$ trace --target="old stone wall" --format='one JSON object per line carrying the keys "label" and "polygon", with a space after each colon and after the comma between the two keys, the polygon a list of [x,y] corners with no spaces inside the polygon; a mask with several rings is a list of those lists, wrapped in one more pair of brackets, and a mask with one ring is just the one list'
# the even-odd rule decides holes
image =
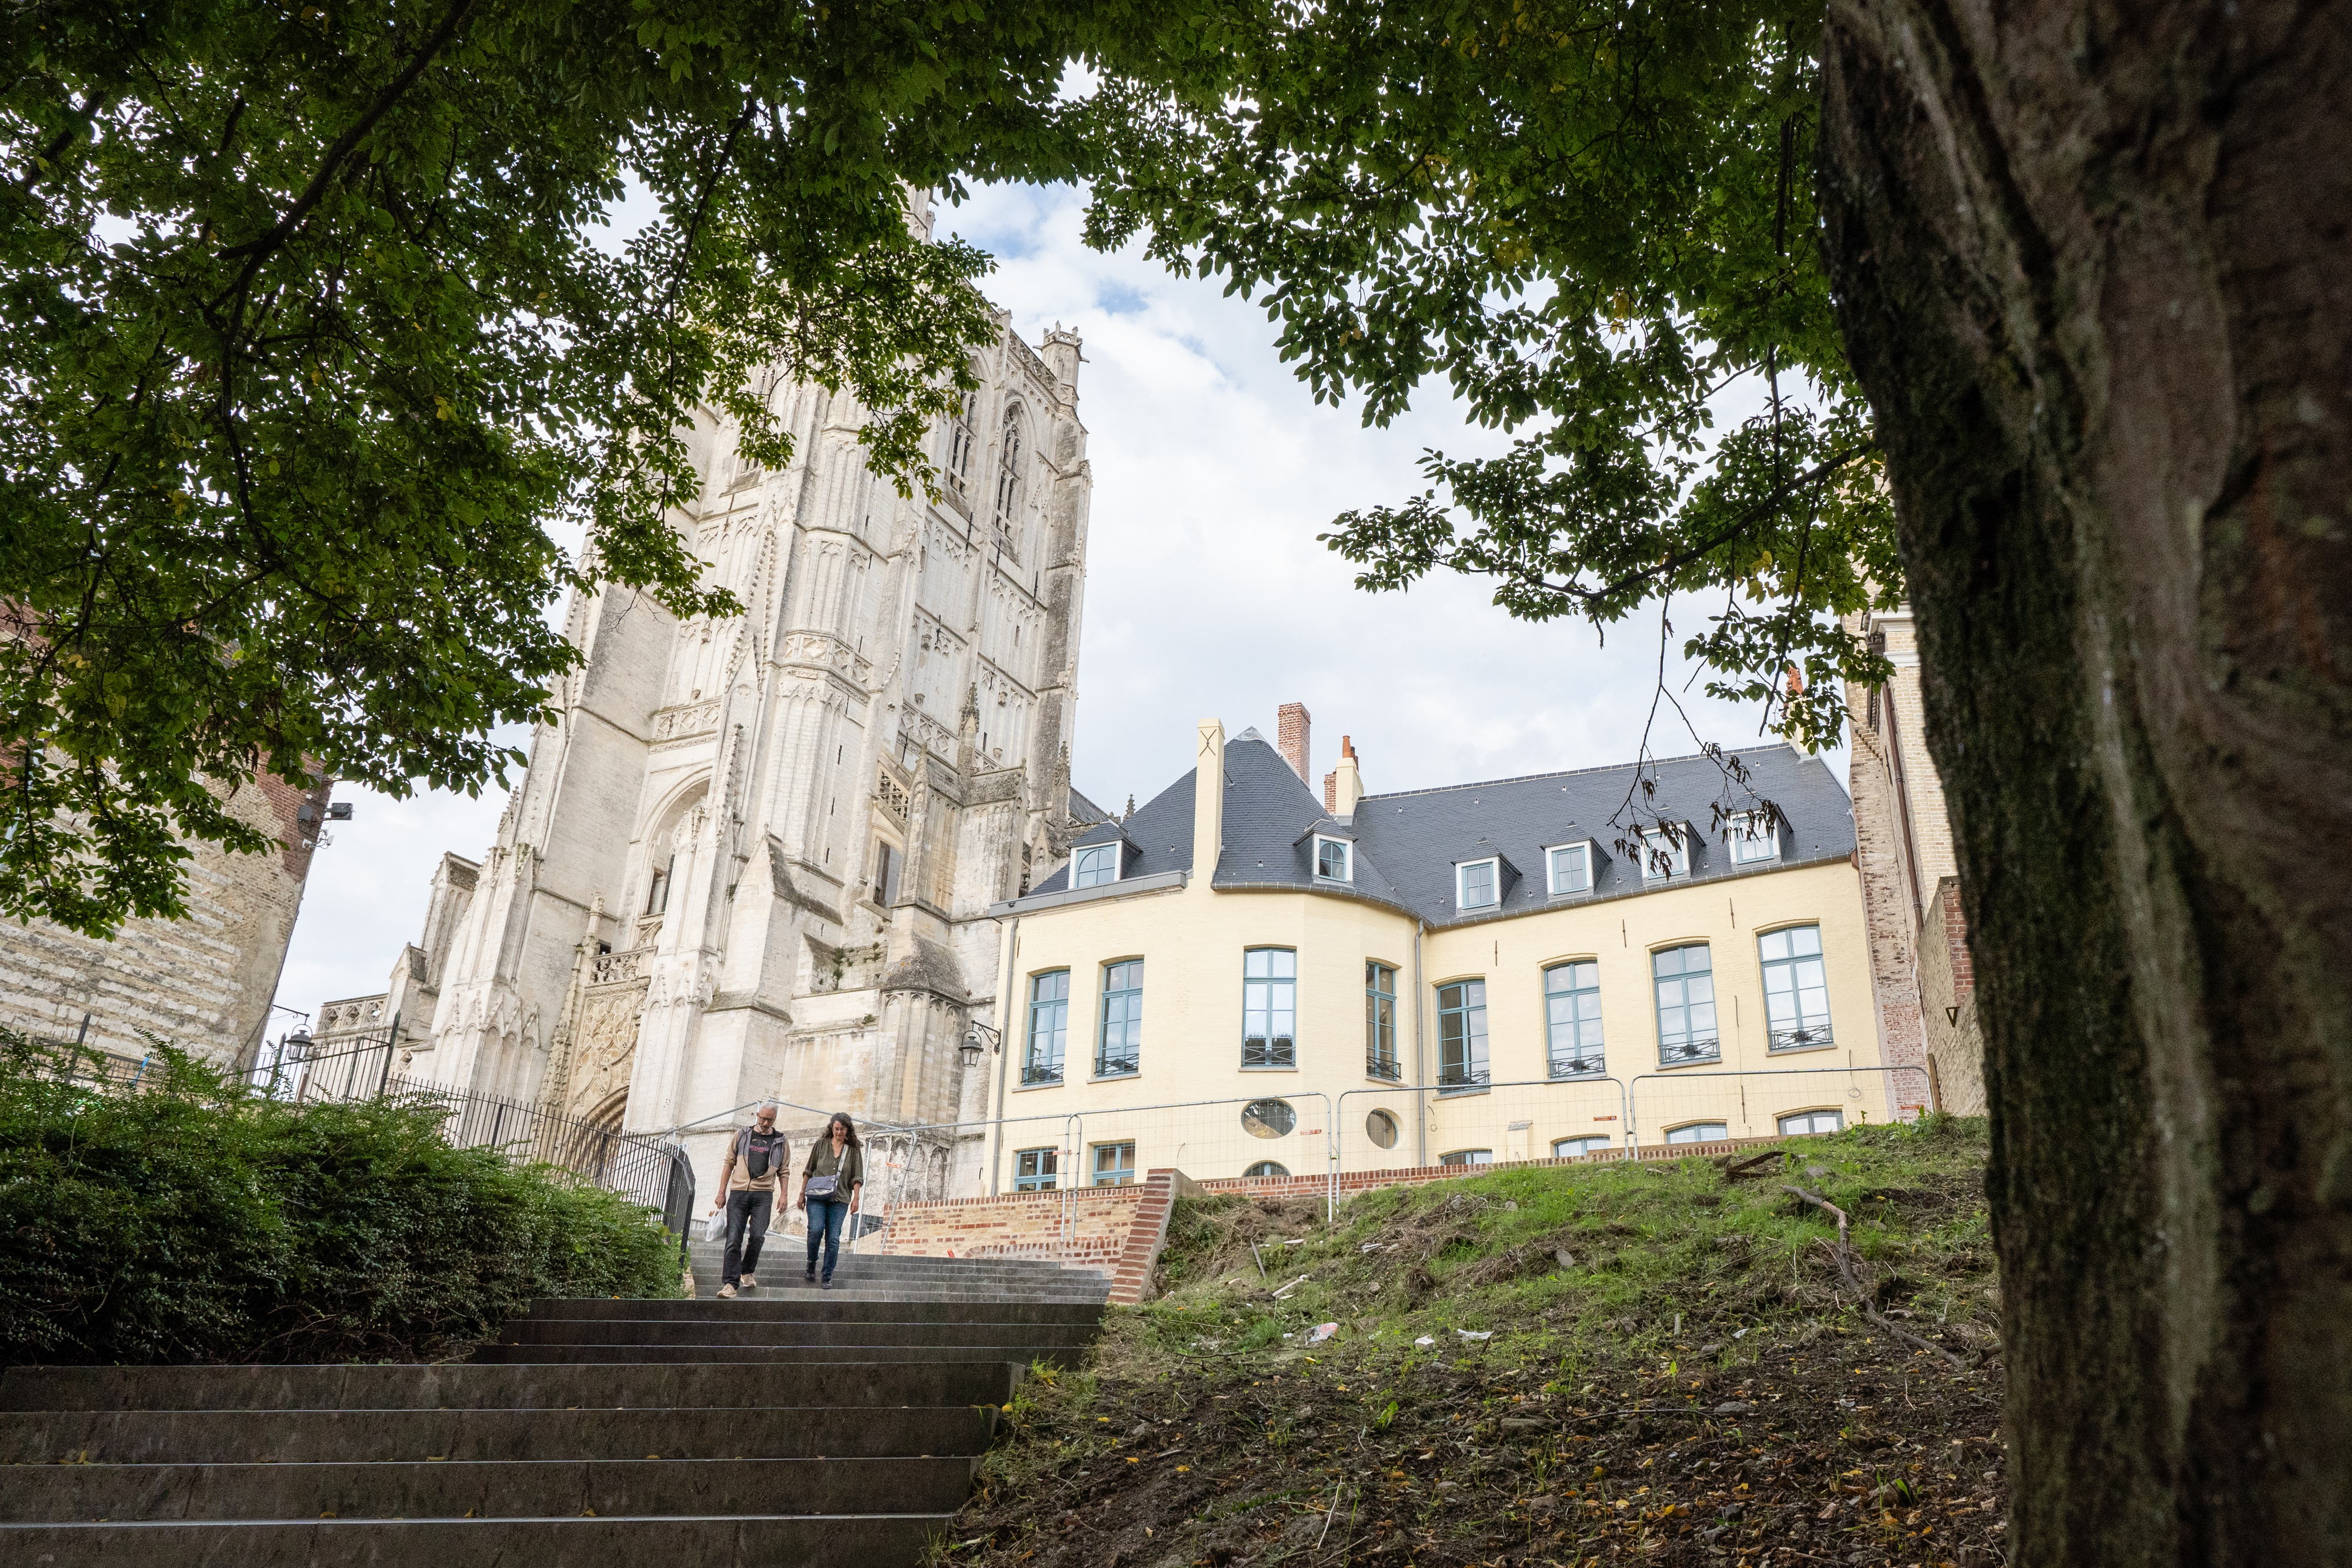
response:
{"label": "old stone wall", "polygon": [[1983,1044],[1977,1026],[1973,973],[1958,877],[1947,877],[1937,887],[1921,936],[1918,971],[1924,1028],[1937,1109],[1956,1114],[1984,1114],[1988,1109],[1983,1075]]}
{"label": "old stone wall", "polygon": [[[150,1033],[223,1065],[248,1061],[263,1036],[327,803],[328,788],[307,793],[265,774],[228,798],[232,811],[277,840],[276,849],[257,855],[227,855],[210,844],[195,844],[186,868],[188,915],[181,920],[131,919],[110,940],[95,940],[46,921],[0,925],[0,1023],[42,1034],[72,1038],[89,1015],[88,1042],[119,1054],[142,1055]],[[305,804],[314,807],[310,822],[300,820]]]}

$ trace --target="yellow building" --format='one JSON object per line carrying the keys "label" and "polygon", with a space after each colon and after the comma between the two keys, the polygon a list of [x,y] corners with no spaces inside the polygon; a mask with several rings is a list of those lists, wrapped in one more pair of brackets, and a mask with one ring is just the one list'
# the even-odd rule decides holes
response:
{"label": "yellow building", "polygon": [[1009,933],[996,1015],[1007,1024],[998,1061],[990,1191],[1119,1182],[1160,1165],[1205,1179],[1505,1161],[1833,1129],[1888,1116],[1849,801],[1823,764],[1781,745],[1740,753],[1753,792],[1731,789],[1717,764],[1698,757],[1654,765],[1643,812],[1683,829],[1642,844],[1615,825],[1638,781],[1630,764],[1386,795],[1364,794],[1352,750],[1345,751],[1319,801],[1307,785],[1303,710],[1286,710],[1286,758],[1251,729],[1228,743],[1221,721],[1200,724],[1196,768],[1139,810],[1079,835],[1067,866],[1026,896],[994,906]]}

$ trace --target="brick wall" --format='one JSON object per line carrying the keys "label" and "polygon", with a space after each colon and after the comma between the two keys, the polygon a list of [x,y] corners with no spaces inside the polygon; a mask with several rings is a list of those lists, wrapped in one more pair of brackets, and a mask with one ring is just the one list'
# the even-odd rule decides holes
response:
{"label": "brick wall", "polygon": [[1932,1065],[1937,1108],[1957,1114],[1981,1114],[1986,1112],[1982,1042],[1976,1018],[1972,968],[1957,877],[1947,877],[1937,886],[1920,943],[1918,978],[1927,1052]]}
{"label": "brick wall", "polygon": [[[1153,1168],[1139,1186],[1004,1195],[899,1206],[890,1210],[881,1245],[884,1254],[961,1258],[1005,1257],[1052,1260],[1111,1274],[1110,1301],[1132,1306],[1150,1298],[1152,1271],[1163,1246],[1173,1203],[1178,1197],[1234,1191],[1255,1197],[1324,1202],[1330,1186],[1323,1176],[1195,1180],[1172,1168]],[[1338,1181],[1340,1199],[1376,1188],[1460,1179],[1511,1169],[1554,1167],[1624,1159],[1624,1151],[1604,1151],[1586,1155],[1481,1166],[1437,1166],[1345,1174]],[[1770,1136],[1672,1145],[1672,1157],[1713,1157],[1784,1142]]]}

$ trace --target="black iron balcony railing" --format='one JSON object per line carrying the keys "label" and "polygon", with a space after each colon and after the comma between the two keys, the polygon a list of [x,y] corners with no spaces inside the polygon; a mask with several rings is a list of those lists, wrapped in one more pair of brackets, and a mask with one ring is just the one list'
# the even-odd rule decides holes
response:
{"label": "black iron balcony railing", "polygon": [[1474,1070],[1458,1067],[1441,1067],[1438,1086],[1442,1093],[1450,1091],[1463,1091],[1485,1087],[1490,1082],[1491,1074],[1487,1069],[1481,1068]]}
{"label": "black iron balcony railing", "polygon": [[1391,1082],[1401,1082],[1402,1074],[1400,1064],[1393,1055],[1383,1055],[1376,1053],[1368,1053],[1366,1072],[1372,1078]]}
{"label": "black iron balcony railing", "polygon": [[1289,1036],[1277,1037],[1245,1037],[1242,1055],[1243,1068],[1296,1067],[1295,1040]]}
{"label": "black iron balcony railing", "polygon": [[1769,1031],[1768,1050],[1774,1051],[1800,1050],[1833,1044],[1832,1027],[1826,1022],[1818,1024],[1796,1029],[1774,1029]]}
{"label": "black iron balcony railing", "polygon": [[1034,1061],[1024,1063],[1022,1077],[1023,1085],[1055,1084],[1064,1082],[1064,1072],[1060,1061],[1042,1062]]}
{"label": "black iron balcony railing", "polygon": [[1660,1056],[1662,1064],[1669,1066],[1690,1062],[1720,1061],[1719,1040],[1712,1037],[1662,1043]]}
{"label": "black iron balcony railing", "polygon": [[1549,1061],[1549,1076],[1556,1080],[1603,1076],[1606,1072],[1605,1059],[1598,1054],[1588,1056],[1552,1057]]}
{"label": "black iron balcony railing", "polygon": [[1139,1072],[1139,1049],[1129,1048],[1121,1051],[1107,1051],[1098,1054],[1095,1066],[1096,1077],[1105,1077],[1132,1075]]}

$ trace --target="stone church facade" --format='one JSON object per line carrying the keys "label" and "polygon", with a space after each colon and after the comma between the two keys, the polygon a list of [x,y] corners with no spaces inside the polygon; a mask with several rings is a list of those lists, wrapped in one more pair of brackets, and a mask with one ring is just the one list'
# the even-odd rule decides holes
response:
{"label": "stone church facade", "polygon": [[[565,627],[584,662],[557,690],[492,845],[479,862],[445,858],[423,941],[400,956],[387,995],[328,1004],[320,1037],[400,1014],[399,1071],[635,1131],[711,1122],[687,1136],[706,1194],[736,1108],[764,1096],[899,1125],[982,1117],[983,1069],[966,1073],[959,1049],[972,1023],[993,1026],[1000,938],[989,905],[1021,894],[1061,862],[1073,831],[1103,815],[1070,793],[1068,771],[1091,484],[1077,403],[1080,339],[1055,329],[1034,350],[1000,317],[1001,337],[974,361],[983,387],[933,434],[942,497],[904,499],[863,462],[860,407],[812,385],[783,383],[773,396],[796,444],[783,472],[741,466],[731,429],[707,418],[691,434],[706,477],[700,504],[674,520],[747,612],[735,619],[679,621],[646,595],[617,586],[575,599]],[[950,1178],[951,1138],[930,1140],[919,1185],[936,1189]]]}

